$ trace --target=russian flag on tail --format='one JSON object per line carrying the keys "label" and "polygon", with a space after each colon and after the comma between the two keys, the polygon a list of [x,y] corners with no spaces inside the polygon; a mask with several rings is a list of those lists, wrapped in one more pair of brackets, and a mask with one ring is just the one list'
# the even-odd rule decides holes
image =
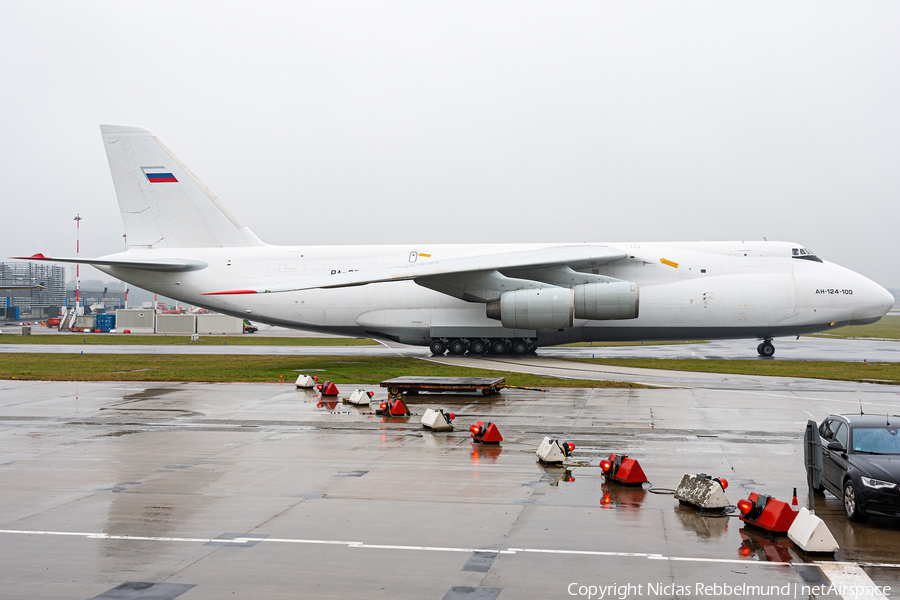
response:
{"label": "russian flag on tail", "polygon": [[150,183],[173,182],[179,182],[172,173],[145,173],[147,178]]}

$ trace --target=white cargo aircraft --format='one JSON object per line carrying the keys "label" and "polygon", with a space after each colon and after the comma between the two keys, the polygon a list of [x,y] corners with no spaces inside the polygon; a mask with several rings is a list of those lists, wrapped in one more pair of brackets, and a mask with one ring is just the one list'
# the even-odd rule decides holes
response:
{"label": "white cargo aircraft", "polygon": [[773,337],[812,333],[843,326],[875,322],[889,311],[895,300],[889,292],[866,277],[821,259],[798,243],[758,241],[671,243],[328,246],[271,246],[261,241],[157,138],[143,128],[102,124],[101,131],[127,238],[128,251],[95,259],[52,258],[39,254],[26,259],[91,264],[109,275],[154,292],[215,311],[275,325],[346,335],[363,335],[430,347],[434,354],[528,353],[537,347],[584,341],[727,339],[759,339],[759,355],[774,355]]}

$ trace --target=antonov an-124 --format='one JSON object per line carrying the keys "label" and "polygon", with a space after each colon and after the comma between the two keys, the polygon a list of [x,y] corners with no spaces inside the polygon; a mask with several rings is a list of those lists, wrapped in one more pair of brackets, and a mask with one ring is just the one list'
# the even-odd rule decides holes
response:
{"label": "antonov an-124", "polygon": [[406,344],[429,346],[434,354],[530,353],[537,347],[585,341],[617,341],[757,339],[760,356],[774,355],[773,337],[800,335],[877,321],[894,306],[893,295],[868,278],[822,259],[799,243],[757,241],[668,243],[591,243],[462,245],[274,246],[260,241],[152,132],[133,126],[101,125],[101,132],[126,233],[127,251],[94,259],[46,257],[42,254],[19,258],[90,264],[113,277],[182,302],[263,323],[320,332],[394,340]]}

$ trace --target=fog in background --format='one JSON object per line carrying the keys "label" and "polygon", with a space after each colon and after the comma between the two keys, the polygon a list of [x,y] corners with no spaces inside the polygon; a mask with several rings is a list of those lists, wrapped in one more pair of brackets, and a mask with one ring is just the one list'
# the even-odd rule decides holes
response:
{"label": "fog in background", "polygon": [[[900,173],[900,6],[897,2],[516,2],[3,2],[0,8],[0,257],[40,252],[71,257],[75,250],[75,213],[81,213],[81,255],[92,257],[123,250],[123,229],[97,124],[131,124],[149,128],[264,241],[275,244],[411,244],[423,252],[430,242],[656,241],[758,239],[795,241],[888,287],[900,288],[898,218]],[[106,277],[86,266],[82,278]]]}

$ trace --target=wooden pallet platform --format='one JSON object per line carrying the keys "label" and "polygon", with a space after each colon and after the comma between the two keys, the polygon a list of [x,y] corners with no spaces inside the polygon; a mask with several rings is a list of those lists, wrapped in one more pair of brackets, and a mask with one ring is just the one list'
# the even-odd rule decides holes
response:
{"label": "wooden pallet platform", "polygon": [[403,376],[380,382],[381,387],[388,388],[392,395],[413,392],[429,391],[434,392],[471,392],[481,390],[484,395],[496,393],[505,386],[505,378],[473,377],[427,377]]}

